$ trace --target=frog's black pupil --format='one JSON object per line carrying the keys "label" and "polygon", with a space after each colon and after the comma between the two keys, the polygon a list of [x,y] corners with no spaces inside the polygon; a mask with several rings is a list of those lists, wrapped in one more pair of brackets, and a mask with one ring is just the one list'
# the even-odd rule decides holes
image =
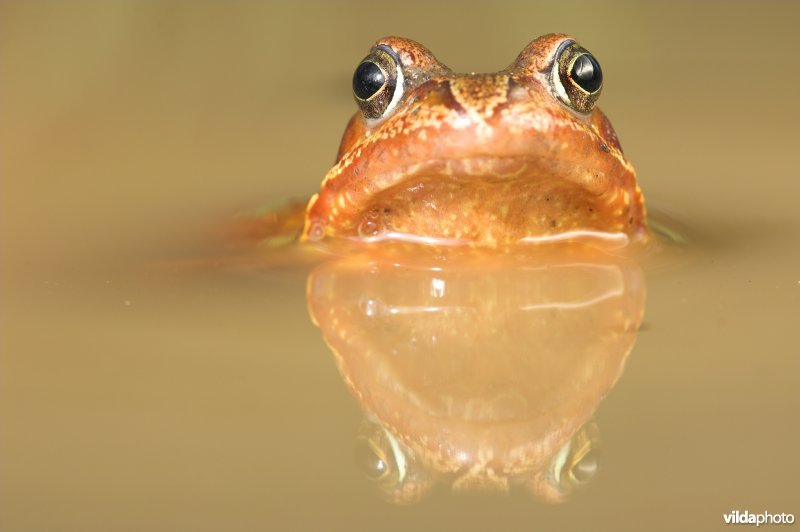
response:
{"label": "frog's black pupil", "polygon": [[570,72],[570,76],[574,82],[587,92],[592,93],[596,92],[602,86],[602,72],[599,64],[594,57],[589,54],[583,54],[574,62]]}
{"label": "frog's black pupil", "polygon": [[386,81],[385,77],[378,65],[370,61],[364,61],[356,69],[353,79],[353,89],[356,96],[364,101],[369,98],[379,91]]}

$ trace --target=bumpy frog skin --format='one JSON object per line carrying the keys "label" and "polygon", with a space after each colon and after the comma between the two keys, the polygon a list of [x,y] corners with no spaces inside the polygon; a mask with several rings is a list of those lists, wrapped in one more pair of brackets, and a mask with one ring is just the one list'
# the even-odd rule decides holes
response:
{"label": "bumpy frog skin", "polygon": [[[567,35],[551,34],[532,41],[509,68],[493,74],[455,74],[421,45],[408,39],[389,37],[379,40],[357,70],[353,85],[361,110],[352,117],[342,139],[336,162],[307,206],[302,240],[315,241],[330,238],[355,238],[369,241],[396,238],[417,241],[492,247],[573,234],[616,233],[636,240],[647,234],[644,203],[632,166],[625,158],[610,122],[594,104],[602,87],[602,75],[597,61]],[[576,79],[588,68],[588,80]],[[357,84],[359,74],[367,83]]]}

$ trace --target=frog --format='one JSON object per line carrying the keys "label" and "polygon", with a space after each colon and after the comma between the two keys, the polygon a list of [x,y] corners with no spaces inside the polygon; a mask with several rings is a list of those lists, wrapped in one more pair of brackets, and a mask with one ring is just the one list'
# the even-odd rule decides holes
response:
{"label": "frog", "polygon": [[613,235],[624,242],[645,240],[649,234],[644,197],[609,119],[596,105],[603,88],[603,75],[598,59],[568,34],[546,34],[529,43],[510,66],[495,73],[455,73],[422,45],[405,37],[379,38],[355,69],[351,86],[358,109],[346,125],[334,164],[308,202],[246,222],[241,233],[260,241],[289,232],[302,243],[404,241],[442,246],[461,245],[483,248],[511,247],[520,244],[583,237]]}
{"label": "frog", "polygon": [[[643,313],[643,283],[635,265],[619,265],[594,249],[594,243],[621,245],[651,241],[644,197],[611,123],[596,104],[604,86],[600,62],[570,35],[550,34],[531,41],[508,67],[493,74],[455,73],[418,42],[400,37],[379,38],[355,68],[351,86],[357,108],[346,127],[333,165],[312,197],[279,210],[240,218],[234,238],[281,249],[271,260],[294,266],[308,256],[290,255],[285,248],[347,251],[321,265],[315,256],[306,286],[310,318],[320,329],[343,379],[367,416],[360,447],[363,467],[390,501],[405,504],[421,500],[436,484],[449,485],[456,491],[508,491],[520,486],[544,501],[558,502],[594,474],[596,437],[591,418],[601,398],[613,388],[630,351]],[[600,272],[587,278],[588,296],[575,293],[587,271]],[[555,272],[576,272],[557,283],[547,276]],[[564,300],[550,297],[557,286],[566,290]],[[412,299],[421,286],[432,299]],[[595,294],[605,278],[611,289]],[[535,345],[545,345],[547,350],[529,353]],[[431,351],[413,342],[430,342]]]}

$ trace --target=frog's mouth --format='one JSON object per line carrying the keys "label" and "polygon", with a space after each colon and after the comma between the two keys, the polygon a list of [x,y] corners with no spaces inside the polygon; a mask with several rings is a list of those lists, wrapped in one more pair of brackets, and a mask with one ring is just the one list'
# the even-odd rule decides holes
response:
{"label": "frog's mouth", "polygon": [[314,226],[321,219],[313,217],[319,206],[310,205],[305,235],[312,241],[328,235],[368,241],[398,240],[449,245],[477,245],[494,246],[522,242],[533,242],[590,237],[624,246],[634,225],[643,215],[632,210],[630,197],[619,197],[625,191],[609,192],[609,181],[605,175],[567,161],[537,157],[477,157],[456,160],[432,161],[406,166],[363,179],[362,193],[358,194],[351,190],[337,193],[328,207],[327,217],[330,223]]}

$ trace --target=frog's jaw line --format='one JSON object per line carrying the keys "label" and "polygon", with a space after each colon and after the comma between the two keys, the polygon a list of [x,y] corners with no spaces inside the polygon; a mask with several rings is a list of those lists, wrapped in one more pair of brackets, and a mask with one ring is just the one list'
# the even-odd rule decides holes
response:
{"label": "frog's jaw line", "polygon": [[595,244],[600,244],[600,247],[611,249],[621,249],[625,247],[629,244],[631,239],[626,233],[620,232],[611,232],[580,230],[566,232],[548,235],[523,237],[519,242],[525,244],[542,245],[563,242],[585,242]]}
{"label": "frog's jaw line", "polygon": [[369,244],[374,243],[391,241],[425,245],[446,246],[462,246],[467,245],[471,242],[465,239],[433,237],[406,233],[387,231],[374,236],[359,237],[361,236],[346,237],[350,240]]}
{"label": "frog's jaw line", "polygon": [[[627,234],[620,232],[609,233],[600,231],[575,230],[555,234],[523,237],[516,242],[522,245],[546,245],[570,242],[585,243],[601,249],[616,250],[625,248],[632,241]],[[385,242],[395,242],[446,247],[469,246],[472,242],[467,239],[424,236],[393,231],[386,231],[377,235],[361,237],[357,236],[347,237],[347,239],[356,242],[370,244]]]}

